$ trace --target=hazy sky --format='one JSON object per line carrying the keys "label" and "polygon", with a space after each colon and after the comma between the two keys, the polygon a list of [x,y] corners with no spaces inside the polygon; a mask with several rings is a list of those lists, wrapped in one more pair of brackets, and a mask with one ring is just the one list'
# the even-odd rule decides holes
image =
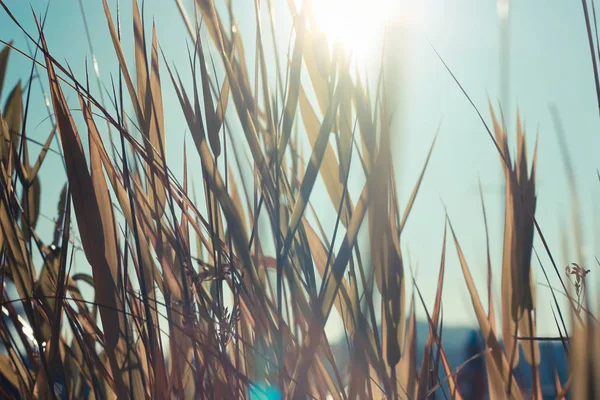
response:
{"label": "hazy sky", "polygon": [[[477,181],[482,181],[488,217],[496,284],[500,279],[503,214],[503,178],[499,156],[478,117],[435,54],[431,45],[437,49],[489,122],[487,100],[499,101],[499,22],[496,3],[492,1],[464,0],[423,0],[412,2],[401,1],[396,8],[401,35],[390,42],[401,63],[401,128],[395,136],[393,157],[397,172],[402,206],[406,203],[437,127],[441,123],[440,134],[423,184],[402,239],[405,261],[417,270],[416,279],[429,306],[433,303],[442,239],[445,204],[484,300],[486,293],[485,236]],[[510,4],[510,81],[508,118],[510,135],[514,136],[517,105],[525,123],[530,154],[539,131],[538,194],[537,218],[561,272],[568,261],[581,262],[591,270],[589,291],[593,292],[600,273],[594,260],[596,253],[599,193],[595,150],[600,148],[600,128],[591,63],[581,3],[564,0],[529,1]],[[80,78],[84,78],[85,58],[92,64],[78,0],[51,0],[45,31],[50,49],[58,60],[66,60]],[[169,62],[178,66],[185,81],[189,79],[186,44],[189,40],[174,0],[146,0],[144,14],[147,22],[155,20],[159,41]],[[444,324],[472,324],[476,321],[453,244],[449,243],[444,296]],[[583,244],[584,260],[577,260],[573,237],[570,194],[563,161],[548,106],[552,103],[558,107],[567,136],[567,149],[573,160],[584,227]],[[102,81],[110,88],[110,75],[116,76],[117,66],[100,0],[83,0]],[[161,64],[167,123],[168,157],[176,174],[180,174],[182,145],[187,128],[164,67]],[[47,114],[37,82],[34,88],[28,134],[42,141],[48,133]],[[253,53],[254,13],[252,0],[233,1],[242,36],[248,31],[251,39],[245,42],[247,56]],[[551,312],[551,295],[546,287],[537,285],[539,334],[556,334]],[[52,188],[49,181],[64,182],[60,158],[51,154],[42,173],[43,191],[57,200],[60,187]],[[14,40],[17,47],[29,53],[24,36],[0,10],[0,40]],[[17,78],[27,79],[32,63],[13,52],[4,97]],[[276,11],[281,52],[285,54],[290,27],[286,1],[273,0],[277,5]],[[36,33],[28,1],[6,0],[6,4],[32,34]],[[123,0],[122,23],[125,53],[132,60],[131,3]],[[372,68],[378,64],[377,52],[381,46],[377,31],[361,57],[360,63]],[[536,237],[535,246],[554,286],[558,281],[540,241]],[[56,201],[42,203],[42,213],[51,217],[55,214]],[[48,1],[34,0],[30,4],[36,12],[42,13]],[[534,259],[535,282],[546,284],[538,264]],[[564,236],[570,241],[569,254],[564,253],[561,242]],[[190,172],[198,161],[190,145]],[[50,231],[52,222],[41,219],[40,229]],[[322,209],[324,221],[331,221],[327,214],[329,205]],[[339,321],[334,316],[331,324],[333,333]],[[350,189],[355,193],[361,189],[359,181]],[[496,311],[501,309],[496,285]],[[116,0],[109,0],[111,7],[116,10]],[[314,206],[320,203],[318,196],[312,199]],[[40,69],[44,86],[48,80]],[[190,0],[182,0],[191,11]],[[365,2],[365,8],[378,2]]]}

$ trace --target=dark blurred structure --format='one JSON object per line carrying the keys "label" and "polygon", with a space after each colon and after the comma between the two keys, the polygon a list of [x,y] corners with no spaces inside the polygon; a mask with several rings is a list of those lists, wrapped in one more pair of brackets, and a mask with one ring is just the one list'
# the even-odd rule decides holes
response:
{"label": "dark blurred structure", "polygon": [[[467,362],[471,358],[481,353],[485,348],[482,334],[479,330],[467,327],[446,325],[443,329],[442,343],[448,360],[453,371],[462,366],[458,374],[458,384],[464,399],[488,399],[487,376],[484,357],[480,355]],[[563,345],[560,341],[544,341],[539,343],[541,359],[539,371],[543,399],[554,399],[557,394],[555,384],[555,373],[564,386],[568,378],[568,362]],[[532,386],[532,377],[531,368],[527,363],[521,349],[519,364],[515,370],[515,380],[527,398]],[[429,324],[425,321],[416,321],[417,361],[422,359],[424,346],[429,332]],[[347,365],[350,361],[346,341],[342,339],[332,344],[332,350],[339,365]],[[442,389],[448,394],[449,387],[444,383],[441,389],[435,392],[435,400],[445,398]],[[443,380],[444,374],[441,367],[440,375]]]}
{"label": "dark blurred structure", "polygon": [[473,330],[470,334],[466,344],[464,359],[466,363],[458,373],[458,380],[459,390],[465,399],[469,399],[478,400],[487,398],[487,380],[483,353],[485,350],[485,345],[480,332]]}

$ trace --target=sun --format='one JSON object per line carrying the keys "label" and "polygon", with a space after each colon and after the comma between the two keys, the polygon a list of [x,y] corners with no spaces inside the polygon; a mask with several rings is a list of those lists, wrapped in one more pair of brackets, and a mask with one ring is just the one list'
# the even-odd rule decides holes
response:
{"label": "sun", "polygon": [[393,13],[394,5],[394,0],[312,0],[312,10],[314,14],[317,29],[325,33],[330,45],[340,44],[354,57],[355,61],[363,61],[370,53],[371,49],[381,43],[386,24]]}

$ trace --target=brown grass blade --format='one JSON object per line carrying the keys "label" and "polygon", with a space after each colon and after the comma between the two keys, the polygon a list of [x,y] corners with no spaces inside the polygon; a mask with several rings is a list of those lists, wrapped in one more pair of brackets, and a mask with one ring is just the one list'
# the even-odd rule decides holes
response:
{"label": "brown grass blade", "polygon": [[[462,400],[462,396],[459,390],[455,375],[452,370],[444,349],[441,343],[441,336],[438,336],[437,331],[434,329],[433,322],[424,301],[419,288],[413,278],[413,287],[414,287],[426,313],[429,326],[429,331],[436,344],[439,358],[438,363],[440,359],[445,372],[452,398]],[[441,382],[432,388],[430,388],[425,397],[426,398],[437,389]],[[436,378],[438,365],[433,369]],[[439,332],[442,332],[441,327]]]}
{"label": "brown grass blade", "polygon": [[28,178],[31,180],[35,179],[44,161],[49,149],[52,142],[55,136],[57,128],[56,124],[52,129],[42,148],[34,165],[28,172]]}
{"label": "brown grass blade", "polygon": [[150,92],[148,88],[150,84],[149,81],[148,61],[146,51],[146,38],[137,0],[132,0],[133,21],[134,41],[134,47],[136,74],[137,94],[140,108],[143,113],[143,119],[138,120],[142,127],[142,132],[146,133],[146,129],[145,125],[149,122],[148,119],[150,108]]}
{"label": "brown grass blade", "polygon": [[218,132],[219,132],[224,122],[225,118],[225,114],[228,106],[230,90],[229,80],[226,76],[221,86],[220,95],[218,101],[215,118],[214,124],[211,128]]}
{"label": "brown grass blade", "polygon": [[[22,91],[20,82],[13,88],[6,101],[3,116],[8,128],[9,139],[11,143],[13,154],[16,155],[18,151],[20,142],[21,132],[23,117]],[[10,167],[8,172],[11,172]]]}
{"label": "brown grass blade", "polygon": [[406,331],[406,336],[404,344],[403,354],[398,366],[399,373],[398,380],[397,394],[405,393],[409,399],[415,398],[418,386],[418,378],[416,368],[416,350],[417,346],[415,309],[414,298],[410,305],[410,311]]}
{"label": "brown grass blade", "polygon": [[21,228],[27,242],[30,235],[29,229],[34,230],[36,226],[39,216],[40,210],[41,188],[40,178],[36,176],[28,187],[25,187],[23,191],[22,202],[23,209],[24,212],[21,217]]}
{"label": "brown grass blade", "polygon": [[11,360],[8,356],[4,354],[0,354],[0,374],[2,377],[2,379],[7,381],[16,388],[20,388],[20,381],[19,376],[16,369],[15,369]]}
{"label": "brown grass blade", "polygon": [[[12,189],[9,189],[4,186],[0,206],[0,225],[2,228],[3,239],[7,253],[8,264],[11,276],[20,298],[28,298],[32,293],[34,277],[34,267],[29,252],[26,247],[24,236],[12,212],[11,206],[12,202],[11,196],[15,195]],[[2,165],[1,175],[4,177],[9,176]],[[3,186],[8,183],[4,179]]]}
{"label": "brown grass blade", "polygon": [[207,129],[208,140],[212,151],[217,159],[221,153],[221,145],[219,135],[219,129],[216,111],[213,102],[208,71],[206,66],[206,62],[202,45],[200,38],[198,36],[196,50],[199,60],[201,74],[202,88],[204,103],[204,107]]}
{"label": "brown grass blade", "polygon": [[[430,331],[428,334],[425,345],[421,362],[421,366],[419,374],[417,398],[419,399],[423,398],[429,389],[428,384],[428,377],[432,369],[433,371],[433,360],[431,356],[434,342],[433,335],[436,333]],[[446,249],[447,222],[444,227],[443,242],[442,246],[440,266],[438,274],[438,281],[435,300],[432,315],[432,330],[438,330],[438,322],[441,309],[441,299],[442,295],[445,269]]]}
{"label": "brown grass blade", "polygon": [[103,0],[103,6],[109,29],[111,36],[115,53],[119,62],[131,100],[133,104],[134,110],[138,121],[144,121],[144,115],[131,78],[120,42],[118,33],[113,21],[107,0]]}
{"label": "brown grass blade", "polygon": [[41,34],[44,50],[53,106],[58,125],[65,158],[67,173],[71,188],[71,192],[82,243],[87,258],[93,269],[95,292],[99,303],[108,306],[100,308],[106,342],[106,350],[119,396],[128,396],[129,374],[132,374],[133,391],[140,394],[145,393],[139,373],[132,371],[132,366],[126,366],[124,357],[126,345],[125,340],[127,325],[123,315],[113,310],[122,309],[115,280],[118,275],[118,266],[112,205],[103,175],[99,169],[97,156],[91,157],[92,167],[96,172],[90,175],[78,132],[54,70],[43,34]]}
{"label": "brown grass blade", "polygon": [[9,58],[12,41],[10,41],[8,46],[5,46],[0,53],[0,97],[1,97],[5,79],[6,75],[7,66]]}

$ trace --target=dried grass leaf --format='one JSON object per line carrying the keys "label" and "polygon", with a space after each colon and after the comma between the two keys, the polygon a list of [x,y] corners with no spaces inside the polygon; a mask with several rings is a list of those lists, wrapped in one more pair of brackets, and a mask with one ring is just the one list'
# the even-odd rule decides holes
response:
{"label": "dried grass leaf", "polygon": [[116,311],[122,309],[115,280],[118,275],[118,268],[113,212],[111,203],[98,156],[91,154],[92,171],[96,171],[90,175],[78,132],[54,70],[53,62],[49,56],[44,36],[41,34],[53,106],[60,133],[72,198],[82,243],[87,259],[93,269],[95,292],[99,303],[106,306],[100,308],[106,342],[106,350],[118,391],[121,396],[127,396],[129,383],[129,373],[133,374],[134,393],[145,393],[138,373],[132,371],[125,364],[125,331],[127,327],[123,314]]}

